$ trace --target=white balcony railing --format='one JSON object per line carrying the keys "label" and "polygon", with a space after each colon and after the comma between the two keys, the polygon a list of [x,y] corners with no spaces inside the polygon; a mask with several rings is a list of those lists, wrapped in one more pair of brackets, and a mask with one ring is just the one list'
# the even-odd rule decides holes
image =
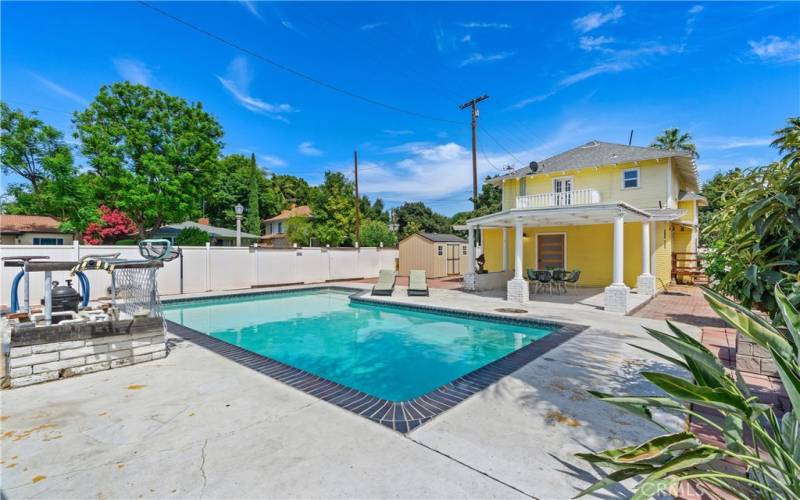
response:
{"label": "white balcony railing", "polygon": [[543,193],[516,197],[516,208],[523,208],[525,209],[583,205],[600,203],[600,193],[594,189],[581,189],[572,191]]}

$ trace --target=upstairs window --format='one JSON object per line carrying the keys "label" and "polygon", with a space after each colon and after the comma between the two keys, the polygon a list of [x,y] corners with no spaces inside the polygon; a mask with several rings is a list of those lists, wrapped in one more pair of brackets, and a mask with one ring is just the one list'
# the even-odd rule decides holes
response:
{"label": "upstairs window", "polygon": [[630,169],[623,170],[622,185],[622,189],[632,189],[640,187],[640,172],[638,168]]}
{"label": "upstairs window", "polygon": [[526,188],[527,182],[525,177],[524,177],[520,179],[519,180],[519,196],[526,196]]}

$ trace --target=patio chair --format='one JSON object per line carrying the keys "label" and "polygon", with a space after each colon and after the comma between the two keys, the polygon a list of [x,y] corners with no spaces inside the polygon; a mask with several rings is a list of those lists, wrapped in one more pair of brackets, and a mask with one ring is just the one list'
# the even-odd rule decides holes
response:
{"label": "patio chair", "polygon": [[537,270],[533,269],[527,269],[526,272],[527,280],[528,278],[530,288],[532,293],[536,293],[536,288],[538,284],[538,279]]}
{"label": "patio chair", "polygon": [[573,284],[573,288],[577,290],[577,283],[580,277],[581,271],[580,269],[574,269],[570,274],[570,275],[565,278],[564,282],[565,292],[567,284]]}
{"label": "patio chair", "polygon": [[537,292],[542,288],[547,287],[552,295],[552,275],[550,271],[544,270],[538,270],[534,273],[536,274],[537,288]]}
{"label": "patio chair", "polygon": [[563,293],[567,293],[566,284],[567,272],[562,269],[556,269],[552,271],[552,282],[555,286],[557,291],[563,290]]}
{"label": "patio chair", "polygon": [[373,286],[371,294],[373,295],[386,296],[391,296],[394,289],[396,278],[396,272],[393,270],[386,270],[384,269],[379,271],[379,275],[377,283]]}
{"label": "patio chair", "polygon": [[429,290],[427,285],[426,274],[424,270],[411,270],[409,276],[409,283],[407,291],[408,296],[429,296]]}

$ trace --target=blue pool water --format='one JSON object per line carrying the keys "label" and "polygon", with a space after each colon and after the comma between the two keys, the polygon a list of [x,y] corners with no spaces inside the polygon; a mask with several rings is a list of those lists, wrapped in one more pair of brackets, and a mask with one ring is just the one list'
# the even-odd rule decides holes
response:
{"label": "blue pool water", "polygon": [[553,332],[553,327],[535,327],[350,302],[347,291],[330,290],[255,295],[165,304],[165,318],[240,347],[380,398],[396,401],[413,399],[525,346]]}

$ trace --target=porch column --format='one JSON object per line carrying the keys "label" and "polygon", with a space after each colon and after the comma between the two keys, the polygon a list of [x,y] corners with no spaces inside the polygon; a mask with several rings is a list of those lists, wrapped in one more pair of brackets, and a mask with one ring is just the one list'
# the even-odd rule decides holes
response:
{"label": "porch column", "polygon": [[502,271],[508,271],[508,228],[503,226],[502,231]]}
{"label": "porch column", "polygon": [[637,293],[649,295],[655,295],[655,278],[651,273],[651,251],[650,244],[651,240],[650,231],[650,222],[646,221],[642,223],[642,270],[637,279]]}
{"label": "porch column", "polygon": [[515,302],[524,303],[529,301],[529,290],[528,283],[523,277],[523,223],[520,218],[515,221],[515,259],[514,278],[507,283],[507,300]]}
{"label": "porch column", "polygon": [[468,234],[467,253],[468,268],[463,277],[463,288],[468,291],[477,291],[477,276],[475,271],[476,267],[475,242],[475,227],[470,225],[467,230]]}
{"label": "porch column", "polygon": [[619,214],[615,215],[613,223],[613,245],[612,274],[612,282],[604,291],[604,307],[606,311],[614,312],[627,313],[629,289],[624,282],[624,215],[621,211]]}

